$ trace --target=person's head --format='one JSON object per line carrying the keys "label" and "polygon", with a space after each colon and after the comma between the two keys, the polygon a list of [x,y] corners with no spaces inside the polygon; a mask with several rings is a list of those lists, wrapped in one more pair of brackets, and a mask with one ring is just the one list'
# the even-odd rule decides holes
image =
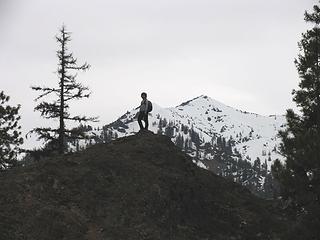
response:
{"label": "person's head", "polygon": [[144,92],[142,92],[141,95],[142,99],[146,99],[147,98],[147,94]]}

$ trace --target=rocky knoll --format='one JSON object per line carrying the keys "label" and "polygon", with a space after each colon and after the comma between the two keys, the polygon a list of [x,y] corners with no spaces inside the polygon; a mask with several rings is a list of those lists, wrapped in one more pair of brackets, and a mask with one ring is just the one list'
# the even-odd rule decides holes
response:
{"label": "rocky knoll", "polygon": [[107,144],[97,144],[83,151],[63,156],[53,157],[7,171],[0,174],[0,239],[7,240],[83,240],[113,240],[172,239],[176,240],[235,239],[278,239],[287,226],[281,213],[271,203],[256,197],[243,187],[224,179],[194,165],[191,159],[177,148],[168,137],[154,134],[150,132],[143,132],[135,135],[118,139]]}

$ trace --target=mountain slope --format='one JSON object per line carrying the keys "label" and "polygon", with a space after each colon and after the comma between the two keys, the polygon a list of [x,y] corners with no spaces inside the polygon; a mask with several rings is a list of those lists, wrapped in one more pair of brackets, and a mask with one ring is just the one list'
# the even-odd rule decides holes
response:
{"label": "mountain slope", "polygon": [[[179,140],[177,138],[183,139],[182,148],[186,145],[185,141],[189,140],[188,147],[190,155],[209,160],[214,158],[214,154],[212,154],[204,148],[199,148],[206,144],[211,146],[216,144],[219,137],[229,141],[232,146],[233,151],[239,153],[243,159],[246,159],[253,164],[258,157],[262,163],[265,162],[269,169],[274,159],[283,159],[278,153],[278,149],[280,140],[277,136],[279,130],[283,128],[285,123],[285,116],[263,116],[238,110],[223,104],[206,96],[202,95],[198,97],[183,103],[178,106],[169,108],[163,108],[154,103],[154,108],[149,117],[150,129],[151,131],[169,135],[176,144]],[[105,126],[102,135],[117,136],[121,137],[130,135],[136,133],[139,129],[138,125],[135,118],[138,109],[134,109],[128,112],[114,122]],[[199,143],[195,142],[190,135],[190,128],[199,135]],[[172,128],[167,131],[168,126]]]}
{"label": "mountain slope", "polygon": [[173,145],[168,137],[146,132],[132,136],[118,139],[107,144],[97,144],[81,152],[45,160],[5,172],[0,175],[0,239],[31,240],[57,240],[61,239],[76,240],[86,239],[90,240],[109,239],[118,240],[165,239],[185,240],[208,239],[276,239],[285,227],[285,222],[278,209],[274,209],[269,203],[254,196],[247,189],[195,166],[190,158]]}

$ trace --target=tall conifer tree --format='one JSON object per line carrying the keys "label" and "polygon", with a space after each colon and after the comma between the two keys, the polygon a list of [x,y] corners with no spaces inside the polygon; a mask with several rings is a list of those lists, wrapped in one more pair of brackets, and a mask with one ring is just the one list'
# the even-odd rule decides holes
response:
{"label": "tall conifer tree", "polygon": [[31,89],[42,92],[35,100],[39,100],[49,95],[53,95],[53,100],[51,102],[43,101],[38,104],[35,108],[36,111],[40,111],[42,117],[49,119],[56,119],[60,122],[58,128],[44,127],[40,127],[34,128],[31,132],[37,133],[40,139],[44,140],[49,143],[53,150],[58,150],[60,154],[64,153],[66,150],[66,140],[69,138],[77,139],[86,138],[82,131],[76,131],[76,128],[72,129],[67,129],[65,122],[69,120],[70,121],[86,122],[91,121],[95,121],[98,119],[94,117],[79,116],[81,115],[71,116],[69,110],[71,101],[90,97],[89,88],[76,81],[77,76],[76,72],[81,71],[85,71],[89,69],[90,65],[86,63],[79,65],[77,63],[77,59],[68,50],[67,46],[71,39],[71,33],[66,31],[66,27],[62,26],[58,36],[55,38],[59,45],[59,50],[57,51],[58,63],[57,75],[59,79],[57,87],[45,87],[33,86]]}
{"label": "tall conifer tree", "polygon": [[287,128],[279,133],[282,139],[281,152],[285,156],[286,160],[284,165],[277,160],[273,166],[273,173],[280,183],[281,187],[282,196],[290,201],[298,209],[307,214],[316,212],[320,213],[320,115],[320,30],[319,26],[320,20],[320,7],[315,5],[312,13],[305,12],[305,21],[314,24],[313,28],[302,34],[302,39],[299,43],[300,53],[295,61],[300,79],[299,88],[293,91],[293,99],[296,103],[300,111],[299,113],[295,112],[291,109],[287,110],[286,118],[287,120]]}

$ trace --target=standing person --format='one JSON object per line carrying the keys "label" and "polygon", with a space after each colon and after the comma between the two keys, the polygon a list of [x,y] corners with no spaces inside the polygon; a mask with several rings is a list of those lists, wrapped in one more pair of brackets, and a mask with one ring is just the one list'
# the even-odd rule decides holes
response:
{"label": "standing person", "polygon": [[[138,116],[138,121],[140,129],[140,131],[144,130],[148,130],[148,113],[151,112],[152,108],[152,104],[147,98],[147,94],[144,92],[140,94],[142,99]],[[142,121],[142,119],[145,123],[145,126],[143,126]]]}

